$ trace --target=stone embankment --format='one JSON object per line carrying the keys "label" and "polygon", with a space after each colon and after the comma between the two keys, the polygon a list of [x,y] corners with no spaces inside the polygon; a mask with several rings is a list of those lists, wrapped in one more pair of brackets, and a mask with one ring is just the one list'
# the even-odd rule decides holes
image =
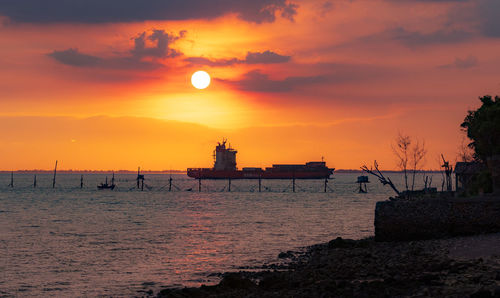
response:
{"label": "stone embankment", "polygon": [[426,239],[449,237],[463,235],[469,235],[500,232],[500,197],[494,196],[484,196],[471,198],[433,198],[413,200],[397,200],[377,202],[375,213],[375,241],[402,241]]}

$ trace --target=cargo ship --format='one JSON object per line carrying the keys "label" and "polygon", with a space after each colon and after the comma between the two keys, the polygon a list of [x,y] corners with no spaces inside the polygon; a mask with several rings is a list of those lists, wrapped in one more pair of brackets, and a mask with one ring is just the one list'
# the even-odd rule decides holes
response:
{"label": "cargo ship", "polygon": [[275,164],[264,169],[256,167],[246,167],[238,170],[236,164],[236,157],[237,151],[230,146],[226,146],[227,140],[223,140],[223,142],[218,142],[213,154],[214,164],[214,168],[187,168],[187,176],[198,179],[327,179],[333,174],[334,168],[327,168],[325,161],[313,161],[302,164]]}

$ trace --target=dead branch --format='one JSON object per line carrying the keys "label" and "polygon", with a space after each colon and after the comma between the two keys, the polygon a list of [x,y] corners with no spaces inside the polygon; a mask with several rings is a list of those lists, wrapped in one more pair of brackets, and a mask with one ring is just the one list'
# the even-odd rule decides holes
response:
{"label": "dead branch", "polygon": [[401,196],[401,194],[397,188],[395,186],[389,177],[386,178],[381,172],[378,167],[378,163],[375,159],[374,164],[375,171],[374,172],[373,168],[367,169],[369,168],[365,165],[364,165],[360,168],[365,172],[372,175],[376,176],[383,185],[388,185],[396,192],[398,196]]}

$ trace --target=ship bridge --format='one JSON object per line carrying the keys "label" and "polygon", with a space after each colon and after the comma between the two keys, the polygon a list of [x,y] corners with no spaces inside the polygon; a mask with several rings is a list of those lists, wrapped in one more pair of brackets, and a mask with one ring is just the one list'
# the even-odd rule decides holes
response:
{"label": "ship bridge", "polygon": [[223,140],[222,144],[219,141],[214,152],[214,159],[215,157],[214,166],[214,170],[236,170],[236,155],[237,151],[233,149],[230,145],[226,147],[227,140]]}

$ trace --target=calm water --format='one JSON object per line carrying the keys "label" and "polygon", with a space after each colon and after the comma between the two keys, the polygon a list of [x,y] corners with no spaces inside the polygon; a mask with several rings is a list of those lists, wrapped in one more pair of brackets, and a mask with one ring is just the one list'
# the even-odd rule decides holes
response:
{"label": "calm water", "polygon": [[[358,174],[335,174],[327,193],[323,193],[323,181],[297,181],[296,193],[291,193],[291,181],[263,181],[263,192],[258,192],[257,181],[247,180],[232,181],[231,192],[227,192],[227,181],[203,181],[203,192],[198,193],[198,182],[183,175],[173,175],[173,191],[168,192],[168,175],[146,175],[147,188],[142,192],[135,189],[135,175],[116,175],[117,187],[114,191],[96,191],[96,185],[106,177],[100,174],[85,174],[85,187],[80,189],[80,174],[59,174],[56,189],[51,189],[51,174],[38,174],[38,188],[32,188],[33,174],[15,174],[14,189],[9,188],[10,174],[0,174],[0,295],[15,296],[87,296],[106,295],[121,296],[140,295],[143,289],[158,289],[165,286],[192,286],[217,282],[217,278],[210,273],[238,270],[238,266],[252,266],[275,260],[279,252],[327,241],[338,236],[357,239],[373,235],[374,203],[393,195],[392,190],[370,177],[369,194],[359,194],[354,183]],[[391,174],[392,180],[400,182],[400,174]],[[440,184],[441,177],[435,175],[434,179]],[[420,186],[422,179],[420,175],[417,180]]]}

